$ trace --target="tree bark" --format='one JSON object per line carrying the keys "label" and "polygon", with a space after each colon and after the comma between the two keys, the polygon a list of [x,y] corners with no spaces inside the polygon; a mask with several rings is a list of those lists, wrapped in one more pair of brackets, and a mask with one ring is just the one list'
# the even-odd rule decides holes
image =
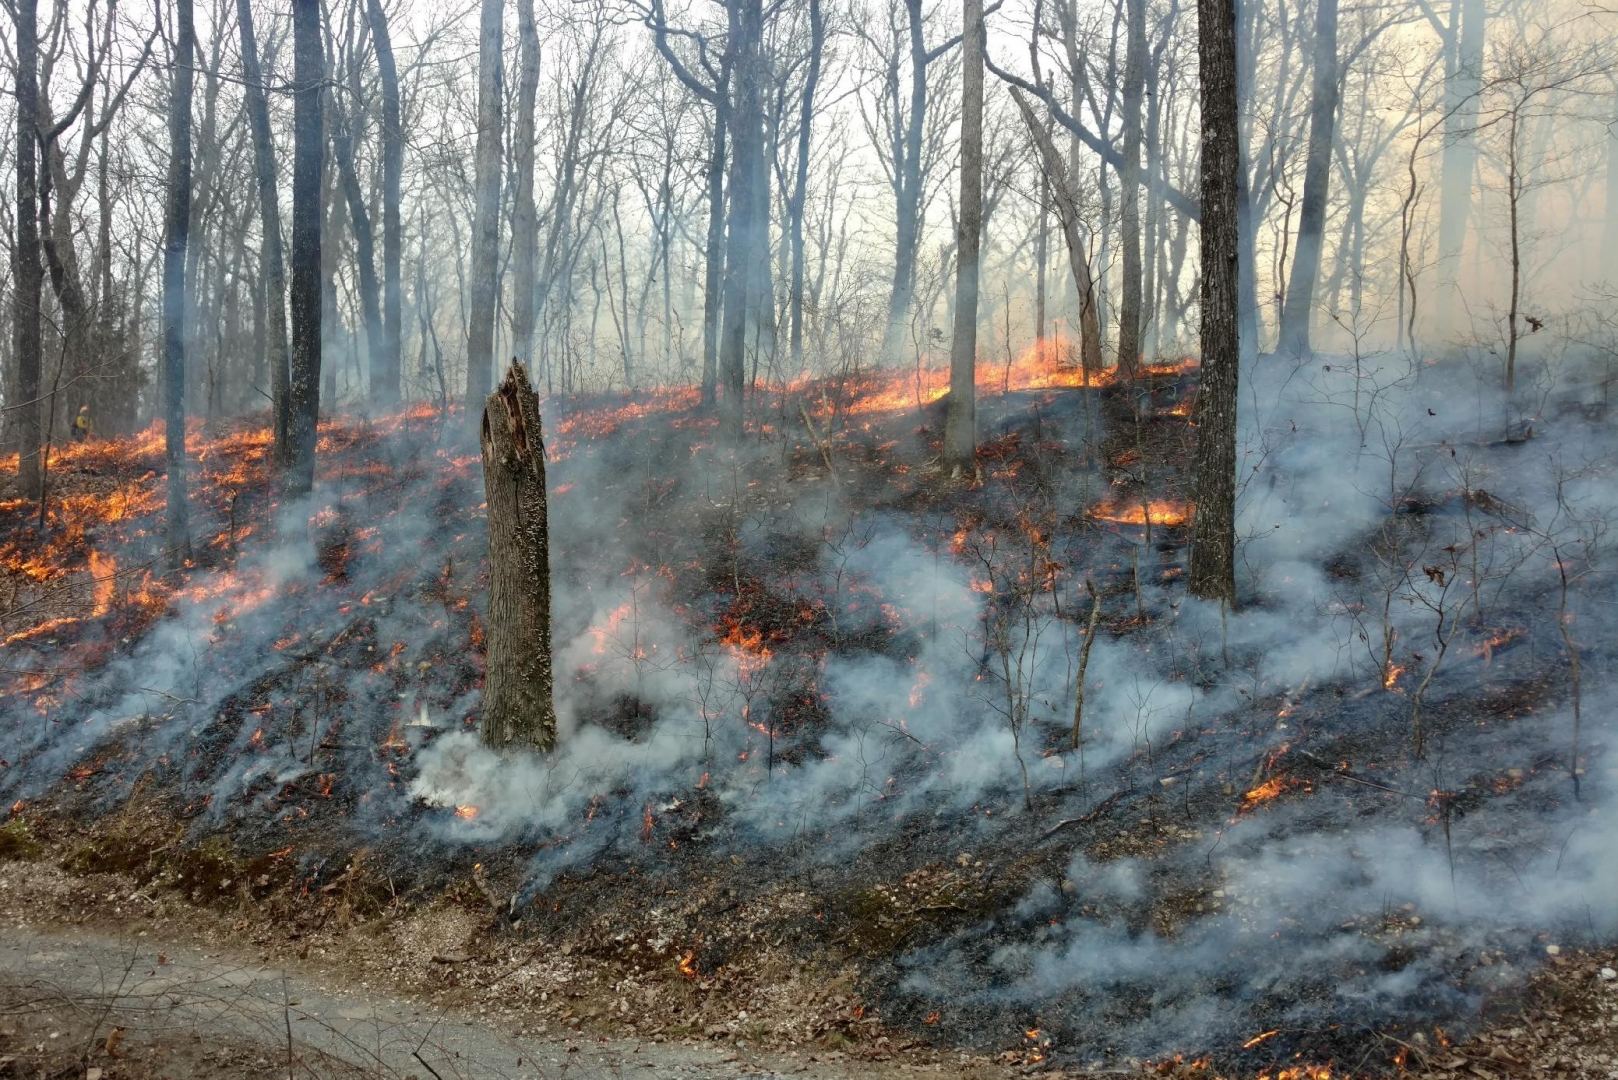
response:
{"label": "tree bark", "polygon": [[43,272],[39,252],[37,131],[38,103],[38,72],[37,0],[16,0],[14,15],[17,32],[16,220],[13,253],[13,350],[16,373],[17,405],[16,436],[19,455],[19,486],[26,496],[39,495],[42,479],[40,448],[42,443],[39,402],[42,346],[41,319]]}
{"label": "tree bark", "polygon": [[1122,251],[1120,279],[1118,361],[1122,372],[1127,376],[1133,373],[1141,357],[1142,295],[1142,266],[1140,200],[1142,121],[1147,44],[1145,0],[1126,0],[1126,52],[1122,91],[1122,146],[1123,166],[1120,172],[1120,240]]}
{"label": "tree bark", "polygon": [[293,0],[294,60],[294,150],[290,301],[292,348],[290,392],[292,464],[287,478],[290,493],[307,494],[313,485],[320,400],[322,356],[322,177],[324,161],[323,104],[325,69],[318,0]]}
{"label": "tree bark", "polygon": [[731,150],[725,277],[719,363],[723,392],[721,399],[721,432],[731,439],[739,439],[742,433],[746,376],[745,358],[750,316],[757,316],[759,283],[753,279],[759,246],[758,229],[767,227],[767,218],[760,221],[758,184],[763,151],[762,72],[761,68],[762,0],[736,0],[730,9],[735,95],[728,110]]}
{"label": "tree bark", "polygon": [[176,33],[169,118],[170,154],[166,190],[162,317],[164,346],[162,371],[167,478],[166,541],[169,566],[176,569],[183,566],[189,555],[185,437],[186,410],[185,273],[190,222],[192,170],[191,127],[195,41],[192,0],[175,0]]}
{"label": "tree bark", "polygon": [[717,394],[717,374],[724,276],[725,196],[726,135],[728,128],[727,111],[722,105],[716,108],[713,139],[707,169],[707,189],[709,220],[704,253],[703,366],[702,370],[701,403],[704,407],[714,406]]}
{"label": "tree bark", "polygon": [[1454,281],[1460,256],[1466,237],[1477,151],[1476,143],[1486,39],[1486,10],[1484,0],[1453,0],[1446,61],[1444,144],[1440,170],[1440,213],[1439,236],[1440,280]]}
{"label": "tree bark", "polygon": [[1241,160],[1238,145],[1237,49],[1235,0],[1199,0],[1199,60],[1201,91],[1202,145],[1201,251],[1202,369],[1196,409],[1198,436],[1195,457],[1193,537],[1189,587],[1193,595],[1234,605],[1236,425],[1240,355],[1238,222]]}
{"label": "tree bark", "polygon": [[944,437],[944,458],[954,471],[970,474],[975,470],[975,378],[982,214],[984,53],[983,0],[963,0],[963,65],[961,135],[961,180],[957,230],[957,269],[949,399]]}
{"label": "tree bark", "polygon": [[908,18],[911,76],[909,112],[905,132],[893,165],[896,194],[896,226],[895,261],[881,357],[886,364],[896,362],[904,329],[909,317],[914,291],[921,214],[922,148],[927,106],[926,70],[930,61],[925,43],[921,0],[904,0]]}
{"label": "tree bark", "polygon": [[1310,328],[1323,245],[1325,218],[1328,206],[1333,144],[1339,95],[1337,35],[1338,0],[1317,0],[1317,10],[1310,126],[1303,194],[1296,245],[1280,327],[1279,349],[1296,357],[1310,352]]}
{"label": "tree bark", "polygon": [[252,138],[261,221],[267,357],[270,370],[274,436],[274,461],[282,467],[290,460],[289,381],[286,281],[278,199],[278,185],[266,92],[258,53],[251,0],[236,0],[242,52],[245,104]]}
{"label": "tree bark", "polygon": [[493,348],[498,266],[498,241],[502,156],[503,52],[503,5],[501,0],[481,0],[478,101],[478,127],[474,166],[474,220],[471,247],[471,281],[468,317],[466,400],[469,414],[481,406],[489,393],[492,376]]}
{"label": "tree bark", "polygon": [[556,734],[552,675],[547,492],[539,401],[521,362],[514,362],[497,390],[487,398],[482,421],[481,442],[488,515],[490,570],[482,742],[501,751],[517,745],[545,752],[555,748]]}
{"label": "tree bark", "polygon": [[363,99],[359,79],[359,68],[357,62],[350,68],[350,93],[354,104],[350,107],[336,107],[332,140],[354,240],[354,258],[357,271],[358,289],[367,342],[367,372],[370,394],[374,398],[385,366],[380,287],[376,274],[374,235],[371,218],[355,163],[354,152],[357,124],[354,111]]}
{"label": "tree bark", "polygon": [[800,111],[795,184],[789,208],[791,236],[790,323],[790,353],[794,375],[801,371],[803,362],[804,282],[805,275],[804,217],[810,167],[810,155],[815,96],[820,74],[825,38],[825,24],[820,0],[810,0],[809,13],[811,35],[809,65],[800,104]]}
{"label": "tree bark", "polygon": [[1013,88],[1011,93],[1035,141],[1069,253],[1071,271],[1080,307],[1080,351],[1082,371],[1092,378],[1102,369],[1100,324],[1095,298],[1095,287],[1080,226],[1080,207],[1069,172],[1049,131],[1039,122],[1026,98],[1019,89]]}
{"label": "tree bark", "polygon": [[525,365],[532,365],[538,244],[538,227],[534,188],[536,130],[534,114],[540,75],[540,43],[535,23],[533,0],[517,0],[519,49],[519,76],[515,140],[516,173],[512,224],[513,234],[513,350]]}
{"label": "tree bark", "polygon": [[403,149],[399,85],[387,19],[380,0],[369,0],[367,8],[370,33],[377,58],[381,104],[382,225],[383,272],[381,349],[374,362],[371,391],[374,401],[386,408],[400,399],[402,294],[401,273],[402,247],[401,200]]}

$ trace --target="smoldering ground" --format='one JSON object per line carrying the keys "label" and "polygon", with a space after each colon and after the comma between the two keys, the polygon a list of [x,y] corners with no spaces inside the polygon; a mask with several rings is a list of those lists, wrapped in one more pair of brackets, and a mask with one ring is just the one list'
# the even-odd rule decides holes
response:
{"label": "smoldering ground", "polygon": [[[1519,982],[1544,943],[1607,940],[1613,931],[1615,874],[1606,761],[1610,482],[1591,466],[1612,448],[1606,430],[1548,397],[1534,415],[1502,419],[1468,407],[1467,368],[1338,358],[1307,367],[1266,358],[1255,367],[1242,444],[1244,608],[1227,613],[1188,601],[1165,570],[1184,534],[1099,525],[1087,512],[1097,502],[1176,493],[1177,473],[1075,466],[1087,419],[1083,393],[1004,401],[985,434],[1013,440],[1022,468],[923,512],[861,482],[851,448],[842,485],[790,462],[768,438],[740,453],[715,450],[705,423],[656,409],[580,411],[550,432],[560,750],[546,759],[497,757],[477,745],[481,531],[477,461],[421,423],[333,455],[311,500],[266,511],[265,538],[216,571],[102,667],[7,700],[0,783],[11,801],[47,797],[87,762],[81,798],[112,808],[149,774],[170,785],[193,830],[278,846],[313,826],[422,867],[465,851],[520,850],[513,908],[606,859],[638,866],[765,851],[782,876],[829,864],[851,882],[970,851],[989,881],[981,895],[869,965],[884,1010],[913,1023],[944,1008],[953,1037],[1004,1040],[1035,1027],[1072,1055],[1161,1054],[1199,1045],[1236,1050],[1257,1031],[1284,1028],[1261,1052],[1332,1052],[1343,1030],[1460,1019]],[[1102,580],[1104,623],[1089,658],[1081,749],[1069,750],[1087,576]],[[844,441],[868,446],[892,436],[891,459],[919,462],[926,448],[912,413]],[[1582,748],[1574,755],[1566,649],[1557,630],[1570,616],[1583,654]],[[52,652],[25,642],[7,666],[43,668]],[[1411,755],[1412,712],[1426,711],[1424,755]]]}

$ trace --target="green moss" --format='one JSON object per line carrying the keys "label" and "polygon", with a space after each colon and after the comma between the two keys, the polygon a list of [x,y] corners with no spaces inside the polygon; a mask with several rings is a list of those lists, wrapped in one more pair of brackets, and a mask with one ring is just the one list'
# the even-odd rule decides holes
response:
{"label": "green moss", "polygon": [[17,818],[0,827],[0,861],[32,860],[43,855],[43,846],[37,839],[28,823],[23,818]]}

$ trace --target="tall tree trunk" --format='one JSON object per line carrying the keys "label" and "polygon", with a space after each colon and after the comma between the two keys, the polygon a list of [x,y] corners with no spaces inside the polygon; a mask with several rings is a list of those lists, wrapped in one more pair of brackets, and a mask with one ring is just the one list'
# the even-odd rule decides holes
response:
{"label": "tall tree trunk", "polygon": [[17,34],[16,222],[13,255],[13,351],[16,368],[16,436],[19,455],[19,485],[25,496],[39,495],[42,481],[40,409],[38,401],[41,383],[43,270],[39,252],[37,131],[38,103],[38,73],[37,0],[16,0],[14,11]]}
{"label": "tall tree trunk", "polygon": [[294,495],[312,490],[320,403],[322,352],[322,178],[324,162],[324,136],[322,118],[325,71],[318,0],[293,0],[294,62],[294,132],[293,213],[291,246],[290,317],[292,348],[289,394],[291,461],[287,486]]}
{"label": "tall tree trunk", "polygon": [[163,377],[167,479],[166,543],[170,568],[179,569],[189,556],[185,435],[186,409],[185,272],[191,212],[192,155],[191,144],[192,97],[195,38],[191,0],[175,0],[176,33],[169,118],[170,155],[166,190],[162,320],[163,324]]}
{"label": "tall tree trunk", "polygon": [[1100,324],[1095,297],[1095,287],[1088,260],[1088,253],[1080,228],[1081,210],[1069,168],[1062,158],[1049,129],[1038,121],[1031,106],[1021,91],[1014,88],[1011,92],[1040,153],[1043,170],[1049,181],[1051,195],[1069,253],[1070,266],[1080,314],[1080,353],[1082,370],[1092,379],[1100,370],[1102,363]]}
{"label": "tall tree trunk", "polygon": [[401,269],[402,250],[401,197],[403,149],[398,78],[387,19],[380,0],[368,0],[368,22],[377,60],[381,96],[382,234],[383,266],[381,350],[372,370],[372,397],[379,405],[390,406],[400,399],[402,298]]}
{"label": "tall tree trunk", "polygon": [[474,216],[470,271],[471,281],[468,316],[466,398],[469,415],[480,409],[489,393],[492,378],[493,348],[498,266],[498,242],[502,154],[503,54],[503,6],[500,0],[481,0],[478,101],[478,126],[474,166]]}
{"label": "tall tree trunk", "polygon": [[759,160],[763,154],[761,62],[762,0],[738,0],[730,7],[734,62],[735,99],[729,108],[731,154],[725,279],[719,364],[723,390],[721,401],[721,431],[734,440],[742,434],[746,375],[745,358],[750,314],[756,315],[759,283],[753,279],[759,240],[754,234],[759,226],[759,193],[754,189],[760,177]]}
{"label": "tall tree trunk", "polygon": [[949,397],[943,448],[945,461],[956,471],[971,475],[975,468],[975,373],[983,188],[983,165],[984,33],[982,0],[963,0],[963,76],[962,87],[960,203],[957,228],[957,267]]}
{"label": "tall tree trunk", "polygon": [[1120,240],[1122,247],[1119,311],[1119,345],[1118,358],[1121,371],[1127,375],[1133,372],[1141,356],[1142,267],[1140,198],[1142,119],[1147,45],[1145,0],[1126,0],[1126,53],[1122,92],[1122,144],[1123,166],[1120,172]]}
{"label": "tall tree trunk", "polygon": [[1337,44],[1338,0],[1317,0],[1317,11],[1310,126],[1303,194],[1296,244],[1284,308],[1281,317],[1279,348],[1285,353],[1299,357],[1310,352],[1310,327],[1323,246],[1325,219],[1328,206],[1332,153],[1339,93]]}
{"label": "tall tree trunk", "polygon": [[540,43],[535,22],[533,0],[518,0],[519,74],[515,142],[516,173],[512,224],[513,234],[513,350],[525,365],[532,365],[538,242],[538,226],[534,190],[536,132],[534,114],[540,75]]}
{"label": "tall tree trunk", "polygon": [[1605,169],[1605,208],[1603,240],[1596,272],[1609,280],[1618,276],[1618,112],[1608,118]]}
{"label": "tall tree trunk", "polygon": [[805,283],[804,218],[809,176],[811,141],[815,96],[820,74],[825,36],[825,25],[820,0],[810,0],[809,13],[811,34],[809,66],[801,98],[795,184],[789,210],[791,237],[790,322],[790,349],[793,374],[801,371],[803,360],[804,289]]}
{"label": "tall tree trunk", "polygon": [[354,103],[352,108],[337,108],[332,139],[340,180],[347,203],[354,244],[354,258],[357,270],[358,289],[367,345],[367,376],[373,398],[379,376],[386,365],[380,304],[380,288],[376,273],[372,221],[354,159],[356,124],[354,110],[362,100],[358,64],[351,68],[350,92]]}
{"label": "tall tree trunk", "polygon": [[490,568],[484,698],[481,737],[485,745],[502,750],[518,746],[549,752],[556,743],[556,720],[553,703],[547,494],[542,429],[537,396],[521,363],[513,363],[499,388],[487,398],[482,418],[481,444],[488,517]]}
{"label": "tall tree trunk", "polygon": [[1485,0],[1452,0],[1449,40],[1446,44],[1445,127],[1440,173],[1439,276],[1442,281],[1454,281],[1466,237],[1477,151],[1476,141],[1487,29]]}
{"label": "tall tree trunk", "polygon": [[922,173],[922,148],[927,106],[926,73],[928,62],[921,0],[903,0],[907,11],[911,74],[909,111],[906,129],[893,165],[897,195],[895,261],[882,349],[883,362],[892,363],[898,359],[913,300],[920,230]]}
{"label": "tall tree trunk", "polygon": [[1039,177],[1035,239],[1035,275],[1036,343],[1042,343],[1046,337],[1047,315],[1047,293],[1049,250],[1048,220],[1050,201],[1050,180],[1041,167]]}
{"label": "tall tree trunk", "polygon": [[707,168],[708,224],[704,256],[703,358],[701,404],[710,408],[716,401],[717,383],[717,362],[721,332],[722,289],[724,266],[726,137],[728,129],[727,109],[721,104],[716,110],[712,145]]}
{"label": "tall tree trunk", "polygon": [[1238,145],[1237,45],[1235,0],[1199,0],[1199,62],[1201,89],[1202,185],[1200,230],[1202,269],[1201,302],[1202,369],[1196,409],[1198,436],[1195,457],[1194,498],[1195,510],[1189,587],[1194,595],[1234,605],[1236,429],[1240,351],[1238,308],[1240,156]]}
{"label": "tall tree trunk", "polygon": [[278,183],[265,87],[257,47],[251,0],[236,0],[242,52],[245,104],[252,138],[261,220],[267,351],[271,377],[274,437],[273,460],[282,467],[291,459],[289,407],[289,361],[287,328],[286,283],[278,200]]}

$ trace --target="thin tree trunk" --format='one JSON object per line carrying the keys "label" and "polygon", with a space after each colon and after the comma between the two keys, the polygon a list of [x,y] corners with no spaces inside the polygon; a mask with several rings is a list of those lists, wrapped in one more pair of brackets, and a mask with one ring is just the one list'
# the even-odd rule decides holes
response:
{"label": "thin tree trunk", "polygon": [[790,353],[793,373],[801,372],[803,361],[804,288],[805,268],[804,235],[804,216],[809,176],[812,127],[815,95],[820,73],[825,35],[825,25],[820,0],[810,0],[809,11],[811,34],[809,69],[806,75],[800,109],[795,185],[789,209],[791,236],[790,321]]}
{"label": "thin tree trunk", "polygon": [[191,0],[175,0],[176,34],[169,119],[170,155],[166,192],[163,280],[163,378],[167,480],[166,541],[170,568],[179,569],[189,556],[185,438],[186,405],[185,336],[185,272],[191,211],[192,154],[191,149],[191,119],[195,38]]}
{"label": "thin tree trunk", "polygon": [[[357,271],[359,298],[367,345],[367,378],[371,397],[376,397],[376,387],[385,366],[383,332],[380,304],[380,288],[376,273],[373,229],[370,215],[354,159],[355,121],[352,109],[337,108],[332,141],[344,196],[347,202],[354,245],[354,259]],[[362,99],[357,64],[351,69],[350,92],[356,107]]]}
{"label": "thin tree trunk", "polygon": [[276,464],[283,467],[290,459],[288,395],[289,365],[287,326],[286,283],[278,200],[278,184],[266,94],[258,53],[251,0],[236,0],[242,52],[245,105],[252,138],[261,223],[265,332],[270,373],[274,437],[273,454]]}
{"label": "thin tree trunk", "polygon": [[481,0],[477,137],[474,166],[474,220],[471,247],[471,282],[468,317],[466,398],[469,414],[481,408],[491,388],[498,261],[498,243],[502,154],[503,53],[503,6],[500,0]]}
{"label": "thin tree trunk", "polygon": [[1039,179],[1037,217],[1035,240],[1036,279],[1035,283],[1036,343],[1042,343],[1046,337],[1047,315],[1047,292],[1049,248],[1048,220],[1050,201],[1050,187],[1049,178],[1041,167]]}
{"label": "thin tree trunk", "polygon": [[402,247],[401,202],[403,147],[398,79],[387,19],[380,0],[368,0],[369,27],[376,54],[381,94],[382,234],[383,262],[382,319],[382,341],[380,355],[372,370],[372,395],[379,405],[390,406],[400,399],[402,294],[401,273]]}
{"label": "thin tree trunk", "polygon": [[1081,369],[1092,379],[1102,367],[1101,334],[1095,296],[1094,281],[1089,267],[1088,254],[1080,229],[1081,214],[1077,196],[1072,187],[1072,178],[1049,131],[1037,119],[1030,104],[1020,90],[1013,88],[1011,92],[1040,153],[1044,172],[1050,183],[1050,191],[1069,253],[1072,276],[1079,304]]}
{"label": "thin tree trunk", "polygon": [[17,32],[17,65],[16,218],[13,257],[14,288],[13,303],[13,352],[16,365],[17,420],[16,425],[19,460],[19,485],[25,496],[39,495],[42,486],[40,411],[38,402],[41,381],[43,269],[39,252],[37,135],[38,81],[37,0],[16,0],[14,15]]}
{"label": "thin tree trunk", "polygon": [[716,109],[714,135],[708,164],[707,183],[709,217],[704,256],[703,363],[702,373],[701,404],[709,408],[715,403],[717,390],[717,360],[719,349],[724,264],[725,210],[724,182],[726,158],[727,111],[722,105]]}
{"label": "thin tree trunk", "polygon": [[1146,55],[1145,0],[1126,0],[1126,55],[1122,92],[1122,144],[1123,166],[1120,172],[1120,239],[1122,250],[1119,306],[1119,366],[1126,376],[1133,373],[1141,355],[1142,264],[1140,210],[1141,141]]}
{"label": "thin tree trunk", "polygon": [[961,138],[961,183],[957,230],[957,267],[949,397],[944,438],[944,458],[954,471],[971,475],[975,469],[975,373],[983,186],[983,157],[984,39],[982,0],[963,0],[963,64]]}
{"label": "thin tree trunk", "polygon": [[487,398],[482,418],[481,444],[487,504],[490,562],[485,684],[481,736],[485,745],[502,750],[517,746],[549,751],[555,746],[556,732],[552,679],[548,513],[543,440],[538,398],[521,363],[513,363],[499,388]]}
{"label": "thin tree trunk", "polygon": [[290,318],[292,346],[290,397],[292,463],[288,485],[292,494],[307,494],[313,487],[319,409],[322,350],[322,179],[324,160],[323,105],[325,69],[318,0],[293,0],[294,60],[294,134],[293,213],[291,246]]}
{"label": "thin tree trunk", "polygon": [[1296,244],[1284,308],[1281,317],[1279,348],[1288,355],[1301,356],[1310,352],[1310,330],[1324,238],[1325,219],[1328,206],[1333,144],[1339,92],[1337,36],[1338,0],[1318,0],[1310,124],[1303,194]]}
{"label": "thin tree trunk", "polygon": [[921,0],[904,0],[907,13],[911,74],[909,111],[906,128],[893,165],[897,192],[895,261],[882,349],[882,361],[890,364],[896,361],[913,302],[921,216],[922,148],[927,106],[926,70],[929,60],[924,38],[924,24]]}
{"label": "thin tree trunk", "polygon": [[1440,171],[1439,280],[1452,282],[1456,277],[1460,254],[1466,238],[1477,152],[1476,138],[1487,26],[1485,0],[1452,0],[1450,39],[1446,44],[1445,121],[1444,144]]}
{"label": "thin tree trunk", "polygon": [[515,140],[516,173],[512,224],[513,234],[513,348],[518,358],[526,365],[532,364],[538,243],[538,228],[534,189],[536,131],[534,113],[540,74],[540,43],[535,23],[533,0],[518,0],[519,76]]}
{"label": "thin tree trunk", "polygon": [[1202,369],[1197,401],[1198,438],[1195,457],[1194,518],[1190,580],[1192,594],[1234,605],[1236,427],[1240,345],[1239,322],[1239,204],[1241,159],[1238,147],[1237,46],[1235,0],[1199,0],[1199,63],[1201,87],[1202,150],[1201,249]]}

